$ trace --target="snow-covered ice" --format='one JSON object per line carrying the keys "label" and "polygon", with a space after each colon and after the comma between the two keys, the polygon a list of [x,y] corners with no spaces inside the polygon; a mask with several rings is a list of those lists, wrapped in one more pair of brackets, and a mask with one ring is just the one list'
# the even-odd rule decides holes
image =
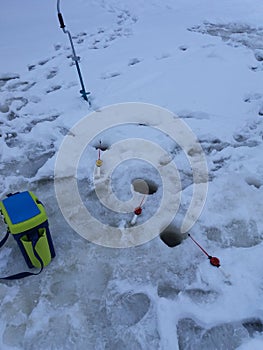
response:
{"label": "snow-covered ice", "polygon": [[[262,254],[263,222],[262,218],[263,172],[263,94],[262,90],[263,56],[262,1],[256,0],[177,0],[130,1],[124,0],[61,1],[61,8],[67,29],[71,31],[87,91],[91,92],[91,107],[81,98],[79,82],[68,38],[59,27],[55,2],[25,1],[2,2],[0,17],[1,44],[0,67],[0,144],[1,200],[10,192],[30,190],[37,194],[46,207],[57,256],[40,275],[17,281],[1,281],[0,350],[64,349],[193,350],[229,349],[258,350],[263,349],[263,293]],[[80,196],[92,215],[104,224],[119,230],[124,236],[133,217],[133,210],[145,196],[133,183],[138,180],[147,182],[150,191],[143,204],[143,212],[134,226],[138,227],[155,215],[165,221],[170,208],[158,212],[163,195],[164,181],[168,180],[170,193],[180,194],[180,207],[168,227],[152,226],[151,241],[128,248],[108,248],[85,239],[71,228],[61,213],[54,186],[54,167],[64,139],[74,137],[74,125],[92,113],[97,114],[97,130],[80,157],[76,174]],[[221,268],[212,267],[207,258],[180,229],[192,199],[196,182],[189,159],[195,158],[197,148],[188,149],[188,154],[167,133],[161,132],[163,119],[151,121],[149,115],[136,116],[134,123],[106,128],[100,121],[100,113],[106,106],[130,102],[147,104],[166,109],[179,118],[192,130],[203,150],[208,168],[208,191],[201,215],[191,229],[192,236],[212,255],[220,258]],[[14,239],[10,238],[0,252],[1,276],[25,270],[26,265]],[[145,143],[139,160],[123,146],[128,139],[139,139]],[[158,156],[158,163],[146,161],[150,142],[166,151]],[[103,164],[99,179],[93,179],[100,139]],[[107,194],[111,184],[118,204],[117,213],[112,210],[112,198]],[[78,208],[69,207],[70,215],[78,217]],[[177,169],[162,172],[169,164]],[[6,228],[2,220],[0,226],[3,235]],[[90,230],[97,236],[97,226]]]}

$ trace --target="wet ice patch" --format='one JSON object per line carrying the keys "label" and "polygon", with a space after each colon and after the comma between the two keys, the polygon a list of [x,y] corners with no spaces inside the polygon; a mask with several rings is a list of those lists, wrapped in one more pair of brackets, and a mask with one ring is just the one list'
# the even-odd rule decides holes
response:
{"label": "wet ice patch", "polygon": [[192,289],[188,289],[183,292],[185,294],[194,302],[197,303],[212,303],[216,301],[219,295],[220,294],[216,291],[212,290],[206,290],[198,288],[194,288]]}
{"label": "wet ice patch", "polygon": [[262,240],[262,233],[259,232],[256,221],[252,220],[252,219],[247,221],[242,219],[238,220],[239,219],[235,219],[225,226],[226,237],[225,243],[237,247],[248,247],[253,246],[259,244]]}
{"label": "wet ice patch", "polygon": [[251,64],[250,69],[255,72],[258,71],[262,71],[263,67],[262,63],[263,59],[263,27],[254,27],[244,23],[214,23],[206,22],[201,25],[197,25],[188,29],[192,31],[219,37],[230,46],[237,47],[243,46],[253,51],[255,60],[259,63],[256,64]]}
{"label": "wet ice patch", "polygon": [[[35,176],[40,168],[51,158],[52,158],[55,153],[54,149],[46,149],[46,148],[41,151],[36,149],[35,150],[27,151],[27,154],[20,155],[18,159],[11,159],[1,164],[0,168],[2,176],[16,175],[20,175],[26,178],[31,178]],[[16,147],[19,145],[19,141],[14,138],[7,139],[7,143],[11,147]]]}
{"label": "wet ice patch", "polygon": [[7,325],[3,333],[3,343],[9,346],[23,348],[23,343],[22,338],[23,340],[26,329],[26,323],[18,325],[13,325],[11,324]]}
{"label": "wet ice patch", "polygon": [[245,340],[249,338],[248,331],[243,327],[241,323],[226,323],[222,324],[209,328],[205,328],[201,326],[193,320],[189,318],[179,320],[177,327],[178,342],[179,346],[179,350],[189,349],[193,350],[196,349],[209,350],[214,349],[219,350],[232,349],[236,349]]}
{"label": "wet ice patch", "polygon": [[197,25],[190,28],[188,30],[205,34],[209,34],[209,35],[221,37],[223,41],[225,41],[234,46],[238,46],[242,45],[254,50],[263,48],[263,38],[262,40],[263,29],[262,27],[256,28],[244,23],[212,23],[206,22],[201,25]]}
{"label": "wet ice patch", "polygon": [[160,282],[158,285],[157,292],[158,296],[162,298],[165,298],[173,300],[177,298],[179,293],[180,293],[180,289],[173,285],[172,282]]}
{"label": "wet ice patch", "polygon": [[105,350],[122,350],[127,348],[127,344],[132,344],[132,350],[143,350],[143,348],[140,344],[136,339],[135,336],[130,336],[125,336],[125,340],[119,339],[108,339],[105,345]]}
{"label": "wet ice patch", "polygon": [[114,299],[113,304],[108,305],[108,316],[112,323],[116,325],[132,326],[139,322],[143,318],[150,308],[151,302],[149,298],[146,294],[142,293],[123,293],[125,294],[117,295]]}
{"label": "wet ice patch", "polygon": [[251,219],[247,221],[247,220],[239,218],[241,219],[233,219],[222,227],[221,228],[213,227],[207,227],[205,230],[208,239],[220,243],[224,247],[232,247],[230,246],[239,247],[251,247],[261,243],[263,237],[263,233],[258,230],[257,222]]}
{"label": "wet ice patch", "polygon": [[64,280],[58,280],[53,282],[50,287],[51,296],[52,302],[54,302],[57,306],[61,306],[66,307],[78,302],[79,300],[78,289],[77,291],[76,284],[68,277],[68,278]]}

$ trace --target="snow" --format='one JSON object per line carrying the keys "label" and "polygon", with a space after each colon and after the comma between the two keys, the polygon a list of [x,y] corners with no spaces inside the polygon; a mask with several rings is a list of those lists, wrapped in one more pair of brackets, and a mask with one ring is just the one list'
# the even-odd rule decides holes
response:
{"label": "snow", "polygon": [[[40,275],[17,281],[1,281],[0,348],[4,350],[40,349],[121,349],[204,350],[217,349],[259,350],[263,347],[262,269],[261,265],[263,229],[262,213],[263,177],[262,155],[263,147],[263,95],[262,90],[263,56],[262,1],[256,0],[177,0],[157,0],[129,2],[125,0],[61,1],[61,9],[67,29],[71,32],[86,88],[90,93],[91,106],[81,98],[79,82],[68,38],[59,27],[55,3],[29,0],[25,3],[15,0],[2,4],[0,15],[1,46],[0,65],[0,142],[1,200],[10,192],[32,190],[45,205],[57,255]],[[2,276],[26,270],[26,265],[14,240],[10,238],[0,252],[0,267]],[[187,236],[188,230],[210,255],[220,258],[221,268],[212,267],[207,258]],[[134,181],[140,179],[152,194],[145,195],[135,190]],[[99,178],[94,179],[100,139],[102,165]],[[132,226],[133,210],[142,202],[142,213]],[[1,220],[0,229],[5,233],[6,225]],[[169,248],[169,239],[176,243]]]}

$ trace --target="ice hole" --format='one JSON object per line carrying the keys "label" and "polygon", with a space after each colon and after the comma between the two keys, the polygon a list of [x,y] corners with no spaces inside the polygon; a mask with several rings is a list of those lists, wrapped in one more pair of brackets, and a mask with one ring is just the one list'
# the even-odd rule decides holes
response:
{"label": "ice hole", "polygon": [[110,147],[110,145],[104,142],[98,143],[100,142],[98,142],[94,144],[95,149],[98,149],[96,150],[100,149],[101,151],[105,151],[109,149]]}
{"label": "ice hole", "polygon": [[168,229],[170,228],[166,229],[160,234],[160,239],[169,247],[174,247],[181,244],[183,237],[181,233],[174,228]]}
{"label": "ice hole", "polygon": [[151,195],[157,192],[158,188],[157,184],[150,180],[140,179],[135,179],[132,183],[135,192],[137,192],[146,195]]}

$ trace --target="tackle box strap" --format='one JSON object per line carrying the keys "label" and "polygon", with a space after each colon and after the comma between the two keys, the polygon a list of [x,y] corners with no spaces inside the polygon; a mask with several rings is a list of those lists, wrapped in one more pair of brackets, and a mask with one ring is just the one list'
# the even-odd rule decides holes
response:
{"label": "tackle box strap", "polygon": [[[32,243],[33,252],[36,258],[40,263],[41,267],[39,272],[36,273],[27,271],[23,272],[4,277],[0,277],[0,279],[10,280],[21,279],[30,276],[34,275],[38,275],[42,272],[44,265],[43,261],[42,260],[36,250],[35,247],[38,241],[39,240],[33,240]],[[8,230],[6,234],[4,237],[0,242],[0,248],[4,245],[7,240],[9,236],[9,232]]]}

